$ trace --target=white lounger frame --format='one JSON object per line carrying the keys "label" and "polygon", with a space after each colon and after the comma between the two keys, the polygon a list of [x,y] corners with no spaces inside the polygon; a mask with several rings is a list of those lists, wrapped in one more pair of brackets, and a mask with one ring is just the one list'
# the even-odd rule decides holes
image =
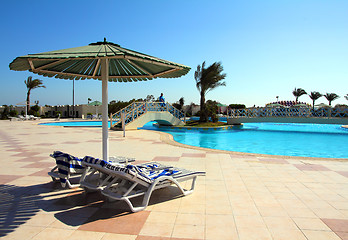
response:
{"label": "white lounger frame", "polygon": [[[110,170],[97,164],[85,163],[84,161],[85,169],[85,173],[82,175],[80,183],[81,187],[88,191],[98,190],[111,201],[116,200],[121,200],[126,202],[129,206],[132,212],[138,212],[144,210],[148,205],[152,192],[155,190],[167,187],[173,184],[175,184],[184,196],[191,194],[194,190],[196,180],[197,176],[206,174],[202,172],[190,172],[187,174],[180,177],[180,173],[175,176],[161,176],[149,183],[136,176],[120,171]],[[130,199],[143,196],[142,204],[139,206],[134,206]],[[92,178],[96,174],[105,174],[107,177],[97,182],[92,183]],[[187,190],[181,187],[180,182],[186,181],[192,179],[191,188]]]}
{"label": "white lounger frame", "polygon": [[[80,186],[80,183],[72,184],[69,179],[72,178],[76,177],[80,177],[82,173],[69,173],[66,179],[66,185],[69,188],[76,188]],[[58,166],[55,166],[48,174],[52,179],[54,182],[60,182],[62,186],[64,189],[65,185],[61,182],[60,181],[60,177],[58,173]]]}

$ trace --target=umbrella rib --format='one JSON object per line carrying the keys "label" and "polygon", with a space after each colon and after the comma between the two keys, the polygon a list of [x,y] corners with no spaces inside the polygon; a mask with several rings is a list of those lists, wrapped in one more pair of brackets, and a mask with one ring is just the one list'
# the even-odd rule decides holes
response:
{"label": "umbrella rib", "polygon": [[35,68],[33,64],[33,61],[28,59],[28,61],[32,70],[36,69]]}
{"label": "umbrella rib", "polygon": [[135,66],[140,69],[140,70],[144,72],[150,76],[153,77],[153,74],[152,74],[145,70],[141,67],[135,63],[132,62],[128,59],[126,59],[130,64]]}
{"label": "umbrella rib", "polygon": [[95,77],[98,70],[99,66],[101,62],[101,61],[99,58],[98,60],[94,70],[92,77]]}
{"label": "umbrella rib", "polygon": [[[117,51],[114,51],[109,45],[105,45],[116,55],[120,55],[115,52]],[[118,51],[119,51],[119,50],[118,49]]]}
{"label": "umbrella rib", "polygon": [[166,71],[165,71],[161,73],[155,74],[154,77],[159,77],[163,75],[171,73],[177,71],[182,70],[180,69],[171,69]]}
{"label": "umbrella rib", "polygon": [[[84,78],[94,78],[91,76],[89,75],[78,74],[74,73],[70,73],[58,72],[46,70],[36,71],[35,70],[31,72],[38,73],[42,73],[58,75],[65,76],[83,77]],[[127,75],[123,76],[117,76],[117,78],[144,78],[144,76],[142,75]],[[110,78],[115,78],[115,76],[110,76]],[[93,77],[96,78],[99,78],[97,77]],[[171,71],[173,71],[172,69]]]}
{"label": "umbrella rib", "polygon": [[50,67],[57,65],[68,60],[64,59],[61,59],[63,60],[59,60],[48,64],[46,64],[35,69],[35,70],[39,70]]}
{"label": "umbrella rib", "polygon": [[140,61],[153,64],[156,65],[169,67],[170,66],[171,68],[175,68],[180,70],[184,68],[184,66],[180,66],[168,63],[167,64],[165,63],[159,62],[154,60],[150,60],[139,58],[134,57],[130,56],[125,56],[126,59],[134,60],[136,61]]}

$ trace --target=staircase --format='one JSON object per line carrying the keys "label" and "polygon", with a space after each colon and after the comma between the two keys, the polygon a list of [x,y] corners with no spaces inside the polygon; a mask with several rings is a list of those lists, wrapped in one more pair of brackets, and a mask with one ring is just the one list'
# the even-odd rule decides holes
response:
{"label": "staircase", "polygon": [[145,124],[150,121],[156,121],[162,125],[185,125],[185,114],[179,110],[168,103],[154,102],[134,102],[126,107],[120,110],[111,116],[111,129],[117,130],[122,128],[122,121],[121,117],[124,113],[125,130],[135,129],[141,127]]}

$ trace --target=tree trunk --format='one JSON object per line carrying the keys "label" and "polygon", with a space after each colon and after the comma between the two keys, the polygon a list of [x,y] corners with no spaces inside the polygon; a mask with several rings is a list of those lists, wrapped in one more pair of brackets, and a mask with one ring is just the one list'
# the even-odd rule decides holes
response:
{"label": "tree trunk", "polygon": [[30,91],[29,89],[27,93],[26,104],[27,114],[29,114],[30,102]]}
{"label": "tree trunk", "polygon": [[201,92],[200,107],[200,122],[207,122],[208,118],[207,120],[207,115],[205,105],[205,96],[204,92]]}
{"label": "tree trunk", "polygon": [[314,112],[314,107],[315,101],[313,98],[312,102],[313,100],[313,110]]}

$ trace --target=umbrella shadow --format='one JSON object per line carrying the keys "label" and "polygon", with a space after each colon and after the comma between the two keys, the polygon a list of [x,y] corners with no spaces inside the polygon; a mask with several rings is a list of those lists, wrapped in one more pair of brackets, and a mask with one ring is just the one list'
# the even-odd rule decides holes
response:
{"label": "umbrella shadow", "polygon": [[[14,231],[21,225],[27,222],[41,211],[50,212],[54,212],[54,216],[61,224],[74,227],[103,220],[118,218],[133,214],[130,210],[129,206],[123,201],[109,202],[100,192],[90,193],[86,193],[81,189],[78,188],[70,190],[66,190],[62,189],[60,183],[51,182],[42,184],[23,187],[12,185],[0,184],[0,237],[5,236]],[[154,191],[150,199],[149,206],[176,199],[181,197],[180,193],[176,187],[167,187],[167,188]],[[132,202],[136,205],[141,204],[142,198],[137,198]]]}
{"label": "umbrella shadow", "polygon": [[0,185],[0,237],[4,236],[13,231],[22,224],[23,224],[33,217],[36,213],[40,211],[41,207],[44,203],[41,195],[47,193],[60,194],[52,190],[55,184],[53,183],[47,183],[43,184],[23,187],[13,185],[3,184]]}

